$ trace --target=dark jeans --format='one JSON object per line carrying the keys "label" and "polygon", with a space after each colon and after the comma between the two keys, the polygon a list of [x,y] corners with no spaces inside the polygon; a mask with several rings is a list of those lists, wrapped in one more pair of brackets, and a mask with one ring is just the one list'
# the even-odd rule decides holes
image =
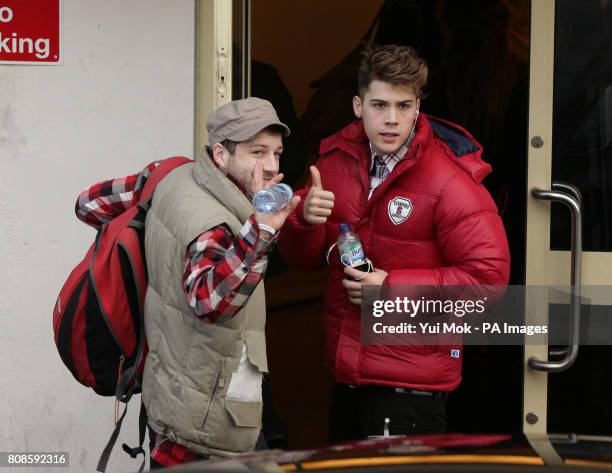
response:
{"label": "dark jeans", "polygon": [[382,436],[384,432],[385,418],[389,418],[389,435],[399,435],[441,434],[446,432],[446,393],[418,392],[408,389],[399,389],[383,386],[370,386],[354,387],[336,382],[333,391],[329,419],[329,440],[333,443],[365,439],[369,436]]}

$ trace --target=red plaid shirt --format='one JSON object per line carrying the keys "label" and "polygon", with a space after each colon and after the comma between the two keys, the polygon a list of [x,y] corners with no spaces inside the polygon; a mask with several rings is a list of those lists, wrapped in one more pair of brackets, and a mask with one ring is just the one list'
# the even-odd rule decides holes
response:
{"label": "red plaid shirt", "polygon": [[[189,304],[195,314],[205,323],[223,322],[235,315],[246,303],[249,297],[262,278],[267,264],[267,255],[271,250],[278,234],[270,241],[261,238],[255,216],[251,215],[236,236],[226,225],[216,226],[197,237],[188,247],[185,256],[182,283]],[[79,195],[75,209],[78,218],[97,229],[138,202],[144,186],[151,172],[161,161],[150,164],[137,174],[100,182],[86,189]],[[158,435],[155,447],[150,457],[165,467],[196,460],[202,457],[183,446]],[[250,194],[232,179],[235,184],[250,198]]]}

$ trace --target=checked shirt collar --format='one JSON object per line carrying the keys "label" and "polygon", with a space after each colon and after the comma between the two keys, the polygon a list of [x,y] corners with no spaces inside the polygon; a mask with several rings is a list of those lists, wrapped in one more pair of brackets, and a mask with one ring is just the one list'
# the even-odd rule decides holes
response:
{"label": "checked shirt collar", "polygon": [[404,144],[396,152],[382,155],[376,154],[371,142],[369,143],[370,147],[371,155],[370,180],[370,189],[368,199],[372,196],[373,191],[382,183],[395,167],[405,156],[415,134],[412,134]]}

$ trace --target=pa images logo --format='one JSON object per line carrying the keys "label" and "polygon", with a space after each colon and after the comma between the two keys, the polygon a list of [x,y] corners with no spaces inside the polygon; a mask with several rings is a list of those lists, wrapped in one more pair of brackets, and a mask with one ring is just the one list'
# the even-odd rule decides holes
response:
{"label": "pa images logo", "polygon": [[411,214],[413,209],[413,205],[410,199],[402,197],[396,197],[388,203],[388,213],[389,217],[394,224],[398,225],[402,223],[409,218]]}

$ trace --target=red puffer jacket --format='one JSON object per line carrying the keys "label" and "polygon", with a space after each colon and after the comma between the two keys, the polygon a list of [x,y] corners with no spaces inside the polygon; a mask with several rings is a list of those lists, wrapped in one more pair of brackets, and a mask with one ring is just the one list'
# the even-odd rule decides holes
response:
{"label": "red puffer jacket", "polygon": [[[310,186],[298,192],[303,202],[290,216],[280,234],[279,250],[288,263],[306,269],[315,269],[323,263],[325,251],[337,240],[340,222],[350,223],[359,236],[366,254],[376,267],[389,272],[385,285],[407,285],[504,286],[508,282],[510,257],[504,228],[494,203],[480,181],[492,170],[481,158],[482,148],[470,134],[457,125],[421,114],[414,139],[405,157],[368,199],[371,156],[368,140],[361,121],[356,121],[322,142],[317,166],[321,174],[323,188],[335,193],[335,206],[325,225],[309,225],[303,219],[303,203]],[[343,268],[335,251],[330,259],[325,301],[326,360],[339,382],[357,385],[374,384],[407,387],[415,389],[449,391],[457,387],[461,378],[461,357],[452,356],[448,347],[435,346],[361,345],[360,340],[360,307],[350,303],[342,283]],[[398,209],[397,202],[404,203],[403,209]]]}

